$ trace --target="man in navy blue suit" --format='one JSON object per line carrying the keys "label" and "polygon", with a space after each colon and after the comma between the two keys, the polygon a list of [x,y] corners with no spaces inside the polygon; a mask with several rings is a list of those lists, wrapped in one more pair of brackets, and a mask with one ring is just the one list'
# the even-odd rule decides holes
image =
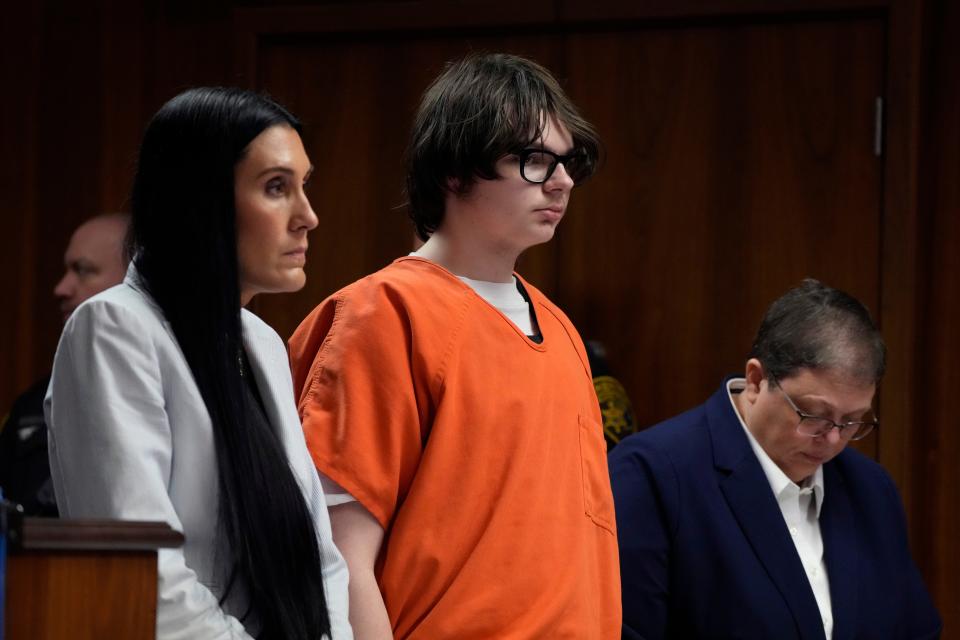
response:
{"label": "man in navy blue suit", "polygon": [[892,480],[879,465],[845,445],[868,434],[879,426],[871,405],[884,368],[886,347],[866,308],[851,296],[810,279],[775,301],[763,319],[742,377],[729,377],[705,404],[624,440],[609,455],[620,549],[624,638],[887,639],[939,638],[941,623],[909,552],[903,508]]}

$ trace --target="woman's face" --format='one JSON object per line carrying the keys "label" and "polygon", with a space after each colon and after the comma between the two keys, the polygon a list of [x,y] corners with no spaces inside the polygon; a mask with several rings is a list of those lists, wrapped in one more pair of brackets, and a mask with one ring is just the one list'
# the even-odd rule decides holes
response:
{"label": "woman's face", "polygon": [[298,133],[289,126],[277,125],[264,130],[249,144],[246,154],[235,167],[235,196],[239,284],[242,304],[246,305],[254,295],[260,293],[297,291],[304,286],[306,277],[304,272],[307,244],[307,232],[317,226],[318,220],[303,190],[312,168]]}

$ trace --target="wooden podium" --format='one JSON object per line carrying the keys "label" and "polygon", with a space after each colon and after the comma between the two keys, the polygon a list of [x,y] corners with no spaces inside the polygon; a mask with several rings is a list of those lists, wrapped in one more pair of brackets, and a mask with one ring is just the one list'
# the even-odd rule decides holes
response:
{"label": "wooden podium", "polygon": [[157,549],[182,546],[184,536],[164,523],[97,520],[76,520],[37,518],[24,518],[19,548],[10,552],[7,559],[5,640],[99,640],[103,639],[148,640],[155,638],[157,595]]}

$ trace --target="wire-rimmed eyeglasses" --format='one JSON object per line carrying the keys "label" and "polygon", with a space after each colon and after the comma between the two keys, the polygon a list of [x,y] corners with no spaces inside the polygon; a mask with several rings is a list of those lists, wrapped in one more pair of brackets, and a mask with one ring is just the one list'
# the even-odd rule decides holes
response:
{"label": "wire-rimmed eyeglasses", "polygon": [[837,428],[841,439],[849,441],[861,440],[871,433],[874,429],[879,427],[878,419],[838,423],[829,418],[808,414],[800,410],[792,399],[777,381],[771,375],[770,380],[780,391],[792,409],[799,416],[800,420],[796,431],[804,436],[815,437],[828,434],[833,428]]}

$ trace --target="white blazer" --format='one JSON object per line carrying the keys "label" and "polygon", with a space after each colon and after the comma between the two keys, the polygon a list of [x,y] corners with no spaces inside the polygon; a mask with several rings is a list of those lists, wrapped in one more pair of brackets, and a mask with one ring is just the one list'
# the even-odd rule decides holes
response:
{"label": "white blazer", "polygon": [[[165,521],[186,536],[183,548],[159,550],[157,639],[190,640],[251,637],[237,618],[245,611],[246,588],[235,586],[223,606],[218,603],[231,571],[225,559],[226,539],[217,528],[218,500],[217,463],[210,417],[185,359],[159,307],[141,287],[132,265],[123,283],[91,298],[72,312],[61,337],[45,402],[51,472],[60,513],[65,517],[78,517]],[[324,585],[334,640],[352,639],[348,619],[348,575],[346,563],[332,542],[330,523],[317,473],[308,453],[295,404],[286,348],[277,334],[253,313],[241,310],[243,339],[269,421],[279,431],[291,466],[313,516],[322,560]]]}

